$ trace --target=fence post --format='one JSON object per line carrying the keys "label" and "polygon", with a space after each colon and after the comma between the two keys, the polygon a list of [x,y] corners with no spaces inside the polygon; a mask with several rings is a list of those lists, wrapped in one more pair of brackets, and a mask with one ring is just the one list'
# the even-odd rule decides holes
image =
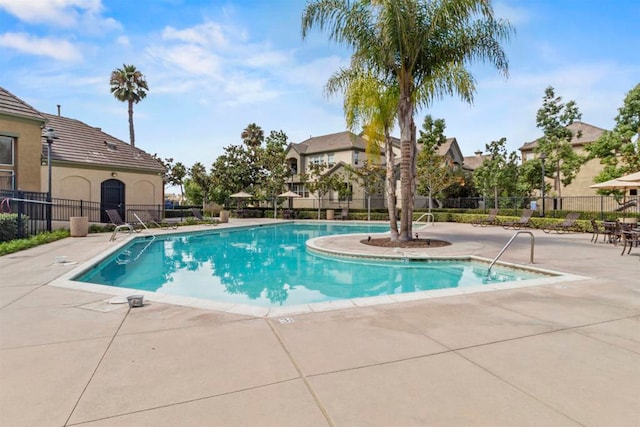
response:
{"label": "fence post", "polygon": [[20,191],[17,194],[17,227],[16,238],[20,239],[27,237],[23,235],[23,226],[24,204],[23,200],[24,198],[24,193]]}

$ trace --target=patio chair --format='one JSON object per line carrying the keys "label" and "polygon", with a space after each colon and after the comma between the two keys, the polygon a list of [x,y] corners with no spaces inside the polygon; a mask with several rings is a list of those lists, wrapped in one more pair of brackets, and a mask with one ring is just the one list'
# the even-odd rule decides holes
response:
{"label": "patio chair", "polygon": [[520,219],[515,221],[508,221],[501,224],[503,228],[507,229],[511,228],[516,229],[525,228],[530,226],[530,220],[534,210],[528,209],[524,209],[522,215]]}
{"label": "patio chair", "polygon": [[547,225],[542,228],[545,233],[550,233],[551,231],[555,231],[559,233],[567,232],[575,230],[579,230],[579,226],[575,223],[581,214],[573,212],[568,214],[567,215],[563,222],[555,224]]}
{"label": "patio chair", "polygon": [[600,225],[595,219],[591,219],[591,223],[593,230],[593,234],[591,240],[592,243],[597,243],[600,235],[604,236],[603,237],[603,241],[607,243],[612,243],[616,244],[619,236],[618,237],[619,232],[618,231],[619,227],[617,222],[606,222]]}
{"label": "patio chair", "polygon": [[207,217],[204,216],[199,208],[191,208],[193,215],[196,219],[199,222],[205,225],[216,225],[220,222],[217,218]]}
{"label": "patio chair", "polygon": [[590,221],[593,229],[592,236],[590,241],[594,243],[597,243],[599,236],[603,231],[598,223],[595,219],[591,219]]}
{"label": "patio chair", "polygon": [[108,217],[111,222],[115,227],[115,228],[110,238],[110,241],[115,241],[117,232],[125,229],[129,231],[129,233],[134,232],[140,232],[131,224],[123,221],[119,213],[116,209],[107,209],[105,211]]}
{"label": "patio chair", "polygon": [[496,218],[499,212],[499,209],[491,209],[487,217],[483,218],[475,219],[471,221],[471,225],[475,227],[480,226],[484,227],[490,225],[500,225],[500,221]]}
{"label": "patio chair", "polygon": [[632,228],[621,229],[622,240],[623,238],[624,246],[621,255],[624,255],[627,245],[629,248],[627,254],[631,252],[632,247],[640,247],[640,229]]}

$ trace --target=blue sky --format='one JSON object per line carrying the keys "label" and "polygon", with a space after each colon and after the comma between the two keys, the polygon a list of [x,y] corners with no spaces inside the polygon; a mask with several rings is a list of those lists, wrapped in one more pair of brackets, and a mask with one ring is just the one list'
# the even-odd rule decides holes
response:
{"label": "blue sky", "polygon": [[[146,151],[190,165],[199,160],[208,168],[225,146],[241,143],[240,134],[249,123],[256,122],[267,134],[272,130],[283,130],[292,142],[345,130],[341,97],[325,98],[322,89],[331,73],[348,64],[350,52],[328,41],[325,35],[315,31],[303,42],[300,33],[300,19],[306,0],[32,0],[0,0],[0,85],[44,113],[56,114],[56,105],[61,104],[62,115],[93,125],[124,141],[128,141],[127,107],[109,94],[109,73],[123,64],[133,64],[145,74],[151,88],[146,99],[134,107],[136,145]],[[509,19],[517,32],[505,46],[510,62],[510,74],[507,80],[485,64],[471,67],[478,81],[474,105],[446,98],[417,113],[416,122],[419,128],[426,113],[447,122],[447,136],[456,137],[464,154],[469,156],[489,142],[506,136],[510,151],[540,136],[534,120],[546,87],[551,85],[565,101],[576,100],[586,122],[609,130],[626,93],[640,81],[640,39],[636,30],[640,17],[640,2],[628,0],[505,0],[493,2],[496,15]]]}

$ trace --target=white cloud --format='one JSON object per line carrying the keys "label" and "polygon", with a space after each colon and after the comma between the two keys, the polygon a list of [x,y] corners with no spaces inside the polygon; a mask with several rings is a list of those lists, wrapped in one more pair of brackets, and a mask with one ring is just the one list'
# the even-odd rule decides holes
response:
{"label": "white cloud", "polygon": [[170,46],[153,46],[147,49],[147,53],[154,59],[161,62],[168,68],[177,67],[182,71],[194,75],[208,75],[215,78],[220,72],[220,64],[221,60],[213,53],[199,46],[191,44],[185,44]]}
{"label": "white cloud", "polygon": [[259,68],[281,66],[290,62],[290,55],[284,52],[278,51],[260,51],[254,54],[248,53],[242,61],[245,64],[250,67]]}
{"label": "white cloud", "polygon": [[528,23],[530,20],[530,13],[526,9],[513,6],[508,4],[503,1],[494,3],[494,13],[497,18],[507,19],[514,26]]}
{"label": "white cloud", "polygon": [[78,61],[82,59],[82,55],[77,47],[65,40],[49,38],[39,38],[23,33],[5,33],[0,35],[0,45],[17,50],[23,53],[39,56],[45,56],[64,61]]}
{"label": "white cloud", "polygon": [[227,105],[254,104],[277,98],[280,93],[276,90],[266,88],[266,83],[263,79],[249,78],[242,76],[234,76],[227,80],[224,86],[224,92],[227,96],[223,104]]}
{"label": "white cloud", "polygon": [[28,1],[20,0],[0,0],[0,8],[15,16],[22,21],[31,24],[43,24],[55,27],[73,28],[91,32],[105,31],[122,28],[120,24],[112,18],[105,18],[101,16],[103,7],[100,0],[32,0]]}
{"label": "white cloud", "polygon": [[122,46],[129,47],[130,45],[130,41],[128,37],[124,36],[120,36],[116,39],[116,43]]}
{"label": "white cloud", "polygon": [[230,43],[225,35],[225,29],[219,24],[211,22],[207,22],[203,24],[180,30],[174,28],[170,26],[166,27],[165,28],[162,33],[162,38],[165,40],[171,41],[175,40],[192,44],[221,48],[228,47]]}

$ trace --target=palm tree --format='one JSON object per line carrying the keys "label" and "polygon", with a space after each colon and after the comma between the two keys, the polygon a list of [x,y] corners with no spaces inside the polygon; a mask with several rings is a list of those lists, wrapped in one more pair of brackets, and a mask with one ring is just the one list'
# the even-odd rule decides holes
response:
{"label": "palm tree", "polygon": [[390,228],[390,240],[397,241],[399,236],[397,225],[396,210],[395,169],[395,156],[390,133],[397,114],[398,92],[396,87],[387,85],[369,73],[358,68],[358,64],[354,64],[348,69],[341,69],[332,75],[325,87],[325,92],[330,95],[340,91],[344,92],[344,106],[347,128],[353,132],[359,125],[363,127],[368,142],[367,153],[379,153],[379,146],[384,144],[386,167],[385,186]]}
{"label": "palm tree", "polygon": [[148,85],[142,73],[133,65],[127,65],[123,64],[123,68],[116,69],[111,73],[110,82],[110,91],[118,101],[128,102],[128,109],[130,144],[135,147],[135,137],[133,119],[133,104],[139,102],[146,97],[146,92],[149,90]]}
{"label": "palm tree", "polygon": [[[399,91],[398,112],[401,146],[401,221],[400,240],[412,240],[411,224],[415,191],[416,149],[416,131],[414,116],[416,106],[428,106],[437,98],[456,94],[471,103],[475,90],[474,79],[465,67],[471,60],[490,61],[500,71],[507,75],[508,61],[499,41],[508,39],[512,29],[509,22],[495,19],[490,3],[486,0],[317,0],[306,5],[302,20],[302,38],[316,25],[327,31],[331,40],[353,48],[352,63],[357,63],[384,81],[397,86]],[[417,97],[421,87],[427,96]]]}

